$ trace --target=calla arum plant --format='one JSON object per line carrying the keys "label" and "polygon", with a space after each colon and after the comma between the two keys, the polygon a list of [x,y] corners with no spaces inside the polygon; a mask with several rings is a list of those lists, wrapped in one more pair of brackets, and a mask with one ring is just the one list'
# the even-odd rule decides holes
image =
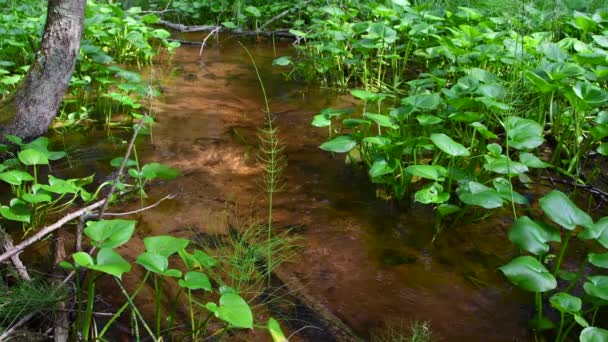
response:
{"label": "calla arum plant", "polygon": [[[538,222],[526,216],[520,217],[514,224],[509,233],[509,239],[520,249],[532,254],[517,257],[505,265],[499,268],[509,281],[521,289],[535,293],[537,315],[532,324],[536,331],[557,328],[555,341],[564,341],[576,325],[580,325],[584,329],[580,337],[581,341],[593,341],[596,337],[600,342],[605,330],[592,326],[598,323],[595,319],[599,308],[608,304],[608,276],[591,274],[585,276],[582,286],[586,296],[582,297],[573,293],[575,285],[580,284],[584,269],[589,264],[601,269],[608,269],[608,253],[589,253],[576,273],[561,269],[570,240],[576,237],[582,239],[596,241],[600,247],[607,248],[603,240],[607,219],[603,218],[594,223],[591,217],[576,206],[564,193],[554,189],[539,200],[543,212],[556,226]],[[560,321],[557,325],[542,314],[543,300],[548,297],[552,307],[560,313]],[[557,243],[559,247],[558,257],[554,259],[552,271],[549,271],[543,262],[552,259],[548,257]],[[560,292],[552,293],[562,281],[565,285]],[[567,237],[562,239],[562,233]]]}

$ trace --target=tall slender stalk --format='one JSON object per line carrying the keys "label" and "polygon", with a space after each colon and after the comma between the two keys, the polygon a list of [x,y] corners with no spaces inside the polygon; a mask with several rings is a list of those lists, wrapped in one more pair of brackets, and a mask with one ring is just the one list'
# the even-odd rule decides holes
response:
{"label": "tall slender stalk", "polygon": [[272,262],[272,250],[271,246],[272,232],[272,223],[274,194],[281,190],[280,180],[283,171],[285,167],[285,163],[280,154],[282,150],[278,136],[278,130],[273,124],[273,119],[270,110],[268,98],[258,67],[253,57],[249,51],[243,44],[239,42],[251,60],[263,94],[266,118],[266,127],[261,131],[260,138],[262,143],[260,159],[264,165],[264,182],[265,192],[267,193],[268,201],[267,234],[267,271],[268,280],[270,281]]}

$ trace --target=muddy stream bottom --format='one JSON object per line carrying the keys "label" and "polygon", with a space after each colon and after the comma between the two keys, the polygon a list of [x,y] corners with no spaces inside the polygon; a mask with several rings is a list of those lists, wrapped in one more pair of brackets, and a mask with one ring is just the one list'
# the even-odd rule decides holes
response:
{"label": "muddy stream bottom", "polygon": [[[434,213],[421,206],[400,208],[378,199],[364,172],[345,164],[342,156],[332,156],[317,147],[326,139],[327,131],[310,126],[311,118],[323,108],[355,107],[357,102],[347,96],[285,80],[278,68],[271,65],[275,57],[294,53],[289,46],[274,47],[269,42],[247,44],[258,64],[270,101],[270,107],[280,132],[287,164],[284,174],[283,191],[275,197],[273,225],[282,231],[286,227],[296,227],[288,234],[298,238],[299,249],[294,257],[279,267],[304,284],[308,293],[349,326],[365,341],[390,326],[405,329],[412,320],[429,321],[436,341],[530,341],[526,327],[532,298],[517,291],[502,278],[496,268],[515,255],[505,235],[512,221],[495,216],[486,222],[449,228],[432,244]],[[179,169],[183,175],[175,180],[150,186],[148,205],[168,194],[176,194],[176,198],[134,217],[139,223],[134,241],[118,250],[130,260],[143,251],[142,239],[147,236],[168,234],[190,238],[226,234],[228,228],[249,221],[265,222],[266,200],[260,184],[263,170],[258,158],[259,150],[258,131],[264,124],[264,105],[261,91],[251,62],[234,37],[222,37],[217,45],[205,49],[202,58],[196,45],[179,48],[170,65],[156,65],[158,74],[162,76],[162,96],[157,99],[153,108],[157,123],[153,129],[153,137],[138,147],[139,156],[146,162],[161,162]],[[90,173],[93,164],[123,152],[106,146],[99,155],[79,168]],[[252,333],[238,339],[255,341],[269,340],[265,333]],[[300,340],[324,341],[323,334],[311,338],[305,329],[296,334]],[[124,281],[134,288],[141,275],[134,270]],[[154,310],[152,293],[142,302],[143,310]],[[134,201],[116,211],[136,209],[141,203]],[[91,146],[92,142],[82,141],[83,147]]]}

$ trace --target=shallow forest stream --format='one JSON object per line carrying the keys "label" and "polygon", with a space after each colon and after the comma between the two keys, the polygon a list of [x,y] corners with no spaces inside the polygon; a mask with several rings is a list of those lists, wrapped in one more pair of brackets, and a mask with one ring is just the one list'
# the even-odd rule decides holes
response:
{"label": "shallow forest stream", "polygon": [[[413,204],[402,208],[378,198],[364,171],[345,164],[343,157],[332,157],[317,148],[327,133],[310,126],[311,117],[325,107],[344,108],[358,105],[351,97],[289,81],[272,64],[276,52],[270,42],[255,43],[250,40],[247,44],[257,62],[270,99],[270,107],[279,129],[287,163],[283,188],[275,202],[274,227],[293,227],[289,234],[297,237],[300,248],[295,256],[279,267],[300,280],[308,293],[365,339],[388,327],[407,327],[411,320],[430,321],[435,338],[465,341],[520,341],[530,339],[526,327],[528,316],[527,298],[505,281],[496,269],[515,253],[511,245],[504,243],[511,218],[502,219],[500,213],[488,220],[449,228],[432,244],[434,217],[429,209]],[[263,220],[266,204],[260,184],[262,169],[258,161],[259,131],[264,122],[263,99],[253,66],[236,37],[221,36],[217,45],[206,49],[199,58],[199,47],[185,45],[178,49],[170,64],[156,64],[152,77],[160,77],[163,93],[152,106],[156,119],[151,138],[145,138],[138,147],[143,161],[159,161],[179,169],[183,175],[175,180],[153,186],[144,205],[153,203],[169,193],[177,197],[137,216],[139,223],[134,239],[118,251],[125,256],[133,258],[140,253],[144,236],[168,234],[190,238],[200,235],[228,234],[228,228],[250,220]],[[83,161],[80,168],[85,175],[95,164],[107,165],[112,148],[96,142],[98,154]],[[330,338],[310,327],[299,331],[304,336],[311,332],[315,338]],[[126,276],[126,283],[138,284],[137,271]],[[290,54],[289,44],[277,47],[281,54]],[[297,327],[305,326],[295,317],[286,317]],[[81,150],[94,144],[90,141],[83,141]],[[141,204],[134,200],[130,209],[137,209]],[[153,311],[153,301],[143,304]]]}

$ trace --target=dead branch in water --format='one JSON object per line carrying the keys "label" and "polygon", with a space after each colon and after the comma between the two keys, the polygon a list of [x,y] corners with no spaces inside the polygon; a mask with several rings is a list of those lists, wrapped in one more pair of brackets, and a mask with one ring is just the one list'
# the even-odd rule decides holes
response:
{"label": "dead branch in water", "polygon": [[221,33],[229,33],[237,35],[258,36],[262,36],[282,38],[296,40],[296,36],[286,30],[264,31],[249,30],[241,29],[230,29],[222,26],[212,25],[199,25],[189,26],[175,23],[160,19],[159,24],[182,33],[195,32],[210,32],[215,31]]}
{"label": "dead branch in water", "polygon": [[10,250],[4,252],[0,257],[0,263],[4,262],[34,243],[39,241],[62,227],[67,223],[104,205],[105,199],[96,202],[86,207],[71,213],[65,216],[53,224],[42,228],[35,234],[29,238],[23,241]]}

